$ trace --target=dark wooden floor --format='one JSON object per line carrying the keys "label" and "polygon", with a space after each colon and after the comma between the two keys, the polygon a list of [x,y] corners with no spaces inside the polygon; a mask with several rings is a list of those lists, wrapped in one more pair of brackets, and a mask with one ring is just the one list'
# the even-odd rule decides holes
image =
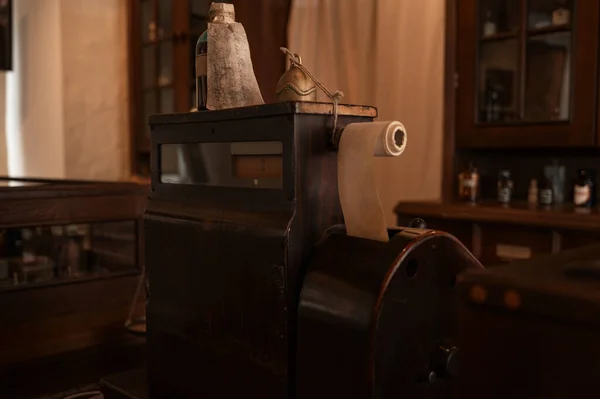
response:
{"label": "dark wooden floor", "polygon": [[0,365],[0,390],[3,399],[32,399],[47,396],[92,384],[96,384],[105,376],[137,368],[143,367],[145,363],[145,339],[131,336],[124,336],[123,339],[110,343],[81,350],[73,351],[20,364]]}

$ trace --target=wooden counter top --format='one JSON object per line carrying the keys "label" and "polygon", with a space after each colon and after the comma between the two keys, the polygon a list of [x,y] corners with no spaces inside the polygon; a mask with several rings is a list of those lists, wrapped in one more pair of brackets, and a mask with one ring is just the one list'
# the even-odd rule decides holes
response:
{"label": "wooden counter top", "polygon": [[487,222],[557,228],[583,230],[600,230],[600,212],[597,207],[590,209],[582,209],[569,205],[556,206],[550,209],[539,207],[531,207],[526,203],[514,203],[509,206],[504,206],[493,202],[472,204],[468,203],[420,202],[401,202],[394,208],[394,212],[400,216],[420,217],[425,219],[430,218],[479,222]]}
{"label": "wooden counter top", "polygon": [[[210,111],[206,111],[166,114],[150,115],[147,120],[150,125],[165,124],[191,123],[198,122],[209,122],[250,118],[291,114],[300,114],[333,115],[333,107],[332,103],[320,102],[279,102],[274,103],[243,107]],[[375,107],[359,105],[338,104],[338,116],[347,116],[368,117],[373,118],[377,117],[378,113]]]}
{"label": "wooden counter top", "polygon": [[144,211],[150,189],[148,185],[143,185],[130,182],[110,182],[25,178],[15,178],[0,176],[0,224],[2,228],[12,227],[39,226],[53,224],[69,224],[141,219]]}

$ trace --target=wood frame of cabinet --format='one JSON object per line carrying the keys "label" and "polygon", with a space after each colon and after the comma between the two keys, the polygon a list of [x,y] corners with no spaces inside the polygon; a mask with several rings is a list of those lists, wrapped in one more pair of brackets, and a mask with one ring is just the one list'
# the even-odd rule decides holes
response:
{"label": "wood frame of cabinet", "polygon": [[[457,20],[456,63],[458,84],[456,98],[457,146],[464,148],[499,148],[522,147],[531,148],[554,147],[581,147],[598,145],[600,141],[596,133],[597,109],[596,103],[597,81],[590,85],[589,76],[596,78],[598,62],[598,29],[600,17],[600,2],[584,1],[577,1],[572,26],[572,89],[570,107],[571,119],[567,121],[533,122],[505,125],[481,123],[476,122],[477,106],[477,59],[480,40],[478,18],[478,0],[457,0],[454,5]],[[520,70],[523,74],[526,67],[526,47],[523,43],[528,39],[527,13],[527,0],[520,0],[522,17],[520,27],[515,38],[520,39],[520,52],[519,56]],[[520,79],[519,90],[524,93],[524,79]],[[455,82],[455,76],[451,76],[451,81]]]}

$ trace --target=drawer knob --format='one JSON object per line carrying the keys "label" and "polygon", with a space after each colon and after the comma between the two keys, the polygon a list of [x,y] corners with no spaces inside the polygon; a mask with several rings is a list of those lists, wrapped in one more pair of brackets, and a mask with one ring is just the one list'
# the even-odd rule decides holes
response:
{"label": "drawer knob", "polygon": [[458,377],[459,349],[453,345],[442,344],[438,346],[432,358],[433,368],[438,377]]}

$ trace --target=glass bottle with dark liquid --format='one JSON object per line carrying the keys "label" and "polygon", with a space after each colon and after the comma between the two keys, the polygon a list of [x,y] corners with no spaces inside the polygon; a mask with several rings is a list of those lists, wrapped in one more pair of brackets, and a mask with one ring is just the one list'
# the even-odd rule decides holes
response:
{"label": "glass bottle with dark liquid", "polygon": [[509,170],[501,170],[499,176],[497,184],[497,189],[498,201],[502,204],[507,205],[511,202],[513,186],[513,183],[511,179]]}
{"label": "glass bottle with dark liquid", "polygon": [[195,61],[196,77],[196,106],[198,111],[207,110],[206,106],[207,104],[207,55],[208,43],[207,39],[208,35],[208,31],[205,31],[200,37],[197,42],[195,51],[196,57]]}

